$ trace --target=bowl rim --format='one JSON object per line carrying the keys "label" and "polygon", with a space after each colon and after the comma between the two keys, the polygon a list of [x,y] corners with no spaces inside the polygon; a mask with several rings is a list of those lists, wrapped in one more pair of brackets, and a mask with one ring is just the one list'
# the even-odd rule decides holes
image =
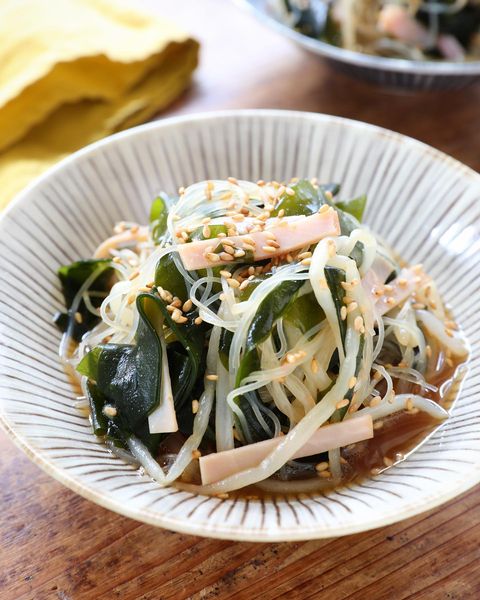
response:
{"label": "bowl rim", "polygon": [[[315,527],[299,526],[257,531],[250,529],[246,530],[240,525],[229,526],[216,524],[212,526],[207,521],[197,522],[182,518],[176,518],[139,507],[132,507],[98,490],[93,489],[84,484],[75,476],[70,475],[67,470],[57,465],[29,443],[28,436],[18,431],[5,414],[0,400],[0,424],[7,435],[27,456],[30,460],[48,474],[71,490],[85,498],[119,514],[152,525],[186,534],[239,541],[266,542],[296,541],[336,537],[357,533],[381,527],[412,517],[441,505],[480,483],[480,461],[469,474],[452,480],[450,485],[445,491],[425,497],[423,501],[414,505],[405,503],[401,509],[382,516],[373,515],[369,519],[329,528],[322,525]],[[464,176],[477,182],[480,190],[480,174],[452,157],[418,140],[387,129],[359,121],[320,113],[271,109],[242,109],[204,112],[167,118],[147,123],[112,135],[90,144],[61,160],[32,182],[12,200],[0,216],[0,229],[4,224],[7,215],[27,200],[32,191],[81,157],[93,153],[98,149],[148,131],[221,118],[260,117],[310,119],[368,130],[375,135],[386,136],[398,143],[408,143],[429,154],[436,160],[447,162]]]}
{"label": "bowl rim", "polygon": [[356,67],[390,71],[395,73],[412,74],[428,76],[442,76],[460,77],[480,75],[480,60],[465,62],[443,61],[416,61],[398,58],[391,58],[371,55],[338,47],[318,39],[312,38],[291,28],[260,8],[255,0],[233,0],[238,6],[254,15],[259,21],[288,37],[300,45],[315,53]]}

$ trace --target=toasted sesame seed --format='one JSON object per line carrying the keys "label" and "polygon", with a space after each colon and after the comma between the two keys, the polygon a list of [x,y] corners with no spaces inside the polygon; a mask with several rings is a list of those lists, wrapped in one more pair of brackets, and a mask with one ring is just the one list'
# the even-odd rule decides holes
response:
{"label": "toasted sesame seed", "polygon": [[318,212],[321,214],[328,212],[330,210],[330,206],[326,204],[325,204],[321,206]]}
{"label": "toasted sesame seed", "polygon": [[348,464],[348,461],[342,456],[340,456],[339,460],[341,464]]}
{"label": "toasted sesame seed", "polygon": [[357,382],[357,378],[354,376],[353,376],[349,379],[348,383],[348,387],[349,389],[353,389],[355,386]]}
{"label": "toasted sesame seed", "polygon": [[168,312],[172,313],[176,310],[177,310],[176,308],[171,305],[167,305],[166,308]]}
{"label": "toasted sesame seed", "polygon": [[221,493],[217,493],[216,496],[218,498],[224,500],[229,498],[229,494],[225,492]]}
{"label": "toasted sesame seed", "polygon": [[300,253],[297,258],[300,260],[307,258],[311,258],[312,256],[312,252],[308,251],[306,251],[301,253]]}
{"label": "toasted sesame seed", "polygon": [[199,404],[198,400],[194,399],[193,401],[192,399],[192,413],[195,414],[197,413],[199,408]]}
{"label": "toasted sesame seed", "polygon": [[234,257],[237,258],[241,258],[245,256],[246,254],[246,252],[244,250],[240,249],[236,249],[234,252]]}
{"label": "toasted sesame seed", "polygon": [[209,226],[208,225],[204,225],[202,232],[203,237],[207,239],[210,238],[211,234],[211,230]]}
{"label": "toasted sesame seed", "polygon": [[327,479],[331,477],[331,475],[330,471],[326,470],[318,473],[319,476],[323,478]]}
{"label": "toasted sesame seed", "polygon": [[207,376],[206,374],[206,379],[210,381],[217,381],[218,379],[218,375],[214,374],[208,374]]}
{"label": "toasted sesame seed", "polygon": [[196,318],[195,317],[194,324],[196,325],[200,325],[203,321],[203,320],[200,316]]}
{"label": "toasted sesame seed", "polygon": [[447,357],[445,360],[446,363],[450,368],[454,366],[454,363],[452,359]]}
{"label": "toasted sesame seed", "polygon": [[79,324],[81,324],[83,321],[83,317],[81,313],[77,311],[74,315],[75,321]]}
{"label": "toasted sesame seed", "polygon": [[386,303],[391,306],[395,305],[396,304],[396,300],[392,297],[390,297],[386,299]]}
{"label": "toasted sesame seed", "polygon": [[349,405],[350,401],[347,399],[345,398],[340,401],[336,403],[336,409],[341,409]]}
{"label": "toasted sesame seed", "polygon": [[270,231],[266,231],[265,233],[265,237],[270,240],[276,240],[276,237],[274,233]]}
{"label": "toasted sesame seed", "polygon": [[377,406],[381,403],[382,399],[380,396],[373,397],[369,404],[369,406],[373,408],[373,407]]}
{"label": "toasted sesame seed", "polygon": [[177,321],[177,319],[181,317],[182,316],[182,312],[178,309],[180,308],[174,308],[173,312],[172,313],[172,320]]}
{"label": "toasted sesame seed", "polygon": [[283,218],[285,215],[285,211],[284,209],[280,209],[277,216],[279,217],[277,218]]}
{"label": "toasted sesame seed", "polygon": [[249,281],[247,280],[243,281],[240,285],[239,290],[243,290],[249,285]]}
{"label": "toasted sesame seed", "polygon": [[382,428],[384,424],[383,421],[379,420],[374,422],[373,427],[374,430],[378,430]]}
{"label": "toasted sesame seed", "polygon": [[381,473],[382,469],[377,467],[375,467],[370,470],[370,472],[373,476],[378,475]]}
{"label": "toasted sesame seed", "polygon": [[286,257],[285,255],[285,258],[287,262],[288,263],[292,263],[294,259],[293,258],[291,254],[290,253],[287,253]]}
{"label": "toasted sesame seed", "polygon": [[407,279],[403,278],[399,278],[398,281],[397,279],[399,287],[407,287],[408,283]]}
{"label": "toasted sesame seed", "polygon": [[325,461],[324,461],[315,465],[315,468],[317,472],[321,472],[325,471],[329,469],[329,462]]}
{"label": "toasted sesame seed", "polygon": [[177,318],[176,321],[178,324],[183,324],[187,322],[188,321],[187,317],[183,316],[181,316]]}
{"label": "toasted sesame seed", "polygon": [[432,356],[432,350],[430,345],[426,345],[425,348],[425,352],[428,358],[431,358]]}
{"label": "toasted sesame seed", "polygon": [[223,278],[228,279],[232,277],[232,275],[229,271],[223,270],[222,269],[219,273]]}
{"label": "toasted sesame seed", "polygon": [[105,416],[112,418],[116,416],[117,414],[117,410],[114,406],[106,404],[103,408],[102,411]]}
{"label": "toasted sesame seed", "polygon": [[143,286],[138,289],[139,292],[149,293],[151,290],[151,288],[147,286]]}
{"label": "toasted sesame seed", "polygon": [[201,222],[203,223],[201,224],[209,224],[211,221],[211,217],[207,217],[203,218]]}
{"label": "toasted sesame seed", "polygon": [[347,316],[347,308],[346,306],[342,306],[340,312],[341,320],[345,320]]}
{"label": "toasted sesame seed", "polygon": [[264,252],[272,253],[276,252],[276,248],[270,245],[266,245],[261,247]]}
{"label": "toasted sesame seed", "polygon": [[311,258],[306,258],[302,260],[301,263],[304,266],[310,266],[311,264]]}
{"label": "toasted sesame seed", "polygon": [[325,278],[320,278],[318,282],[320,287],[324,289],[328,289],[328,284]]}
{"label": "toasted sesame seed", "polygon": [[218,255],[220,260],[227,262],[235,260],[234,259],[233,255],[234,251],[231,254],[227,252],[222,252]]}
{"label": "toasted sesame seed", "polygon": [[387,457],[384,457],[383,460],[384,465],[388,467],[389,467],[393,466],[394,462],[393,460]]}
{"label": "toasted sesame seed", "polygon": [[314,357],[311,362],[311,369],[313,373],[317,373],[319,369],[319,366],[317,361]]}
{"label": "toasted sesame seed", "polygon": [[128,296],[127,303],[128,305],[132,304],[135,300],[136,299],[136,295],[132,293]]}
{"label": "toasted sesame seed", "polygon": [[226,300],[226,295],[223,293],[222,292],[219,296],[220,301],[222,301],[222,302]]}
{"label": "toasted sesame seed", "polygon": [[406,409],[410,411],[411,410],[414,408],[413,402],[411,398],[408,398],[406,402]]}
{"label": "toasted sesame seed", "polygon": [[243,243],[243,248],[247,251],[255,251],[256,247],[252,245],[247,243]]}
{"label": "toasted sesame seed", "polygon": [[186,187],[183,186],[179,187],[178,192],[179,195],[183,195],[185,192],[185,188]]}
{"label": "toasted sesame seed", "polygon": [[364,325],[363,319],[361,316],[357,316],[354,321],[354,328],[356,331],[360,331]]}
{"label": "toasted sesame seed", "polygon": [[139,276],[140,272],[138,269],[136,269],[129,275],[128,280],[130,281],[134,279]]}
{"label": "toasted sesame seed", "polygon": [[290,187],[286,187],[285,192],[288,196],[293,196],[295,195],[295,191],[291,188]]}
{"label": "toasted sesame seed", "polygon": [[223,245],[224,247],[224,252],[233,256],[235,252],[235,249],[230,245],[228,245],[224,243]]}
{"label": "toasted sesame seed", "polygon": [[228,177],[227,180],[228,182],[233,184],[236,185],[238,184],[238,180],[234,177]]}
{"label": "toasted sesame seed", "polygon": [[237,279],[231,278],[227,280],[228,285],[232,288],[236,288],[240,287],[240,283]]}
{"label": "toasted sesame seed", "polygon": [[354,302],[349,303],[347,309],[347,313],[350,313],[354,311],[358,308],[358,306],[357,302],[353,301]]}
{"label": "toasted sesame seed", "polygon": [[453,338],[454,336],[453,332],[450,329],[446,328],[445,327],[444,331],[447,336]]}
{"label": "toasted sesame seed", "polygon": [[218,254],[211,252],[209,252],[205,254],[205,255],[208,260],[212,262],[217,262],[221,260],[220,254],[219,256]]}
{"label": "toasted sesame seed", "polygon": [[241,214],[236,214],[232,216],[233,221],[237,222],[241,222],[245,220],[245,219],[244,215],[240,213]]}
{"label": "toasted sesame seed", "polygon": [[201,452],[197,449],[192,451],[191,455],[193,459],[198,459],[202,456]]}
{"label": "toasted sesame seed", "polygon": [[120,257],[116,256],[112,259],[115,264],[119,264],[122,263],[122,259]]}
{"label": "toasted sesame seed", "polygon": [[191,299],[189,299],[183,304],[182,308],[183,312],[187,312],[191,310],[193,305],[193,303]]}

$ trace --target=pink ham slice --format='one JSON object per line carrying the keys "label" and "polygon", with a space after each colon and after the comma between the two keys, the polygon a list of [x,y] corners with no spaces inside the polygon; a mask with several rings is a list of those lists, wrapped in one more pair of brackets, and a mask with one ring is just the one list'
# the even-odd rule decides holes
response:
{"label": "pink ham slice", "polygon": [[128,229],[109,238],[108,238],[98,246],[94,254],[94,258],[107,258],[111,256],[110,251],[133,242],[147,241],[148,237],[148,228],[142,227],[134,232]]}
{"label": "pink ham slice", "polygon": [[369,269],[362,281],[362,284],[366,291],[371,297],[378,315],[382,316],[390,310],[403,302],[412,294],[416,291],[424,278],[413,269],[402,269],[398,277],[389,283],[391,291],[385,293],[378,298],[375,294],[375,288],[382,288],[383,286],[373,270]]}
{"label": "pink ham slice", "polygon": [[[210,454],[203,456],[199,459],[202,481],[204,485],[217,482],[230,476],[250,468],[258,466],[282,441],[283,437],[278,437],[272,439],[217,453]],[[299,458],[316,454],[368,439],[373,438],[373,423],[370,415],[366,415],[354,419],[322,427],[314,433],[312,437],[294,454],[292,458]]]}
{"label": "pink ham slice", "polygon": [[425,27],[409,14],[407,9],[403,7],[394,5],[388,5],[381,9],[378,19],[378,26],[380,30],[402,42],[416,46],[420,48],[425,48],[429,46],[431,42],[430,36]]}
{"label": "pink ham slice", "polygon": [[[213,262],[204,255],[209,247],[214,248],[221,242],[230,242],[235,248],[243,249],[245,242],[249,246],[252,239],[256,248],[253,252],[254,260],[258,261],[291,252],[313,244],[328,236],[336,236],[340,234],[340,228],[337,214],[332,207],[323,212],[299,218],[293,221],[285,221],[264,231],[222,238],[215,238],[179,245],[178,250],[184,266],[188,270],[197,270],[212,266],[219,266],[231,262],[223,260]],[[275,241],[280,247],[269,250],[264,250],[272,239],[272,233],[275,237]]]}

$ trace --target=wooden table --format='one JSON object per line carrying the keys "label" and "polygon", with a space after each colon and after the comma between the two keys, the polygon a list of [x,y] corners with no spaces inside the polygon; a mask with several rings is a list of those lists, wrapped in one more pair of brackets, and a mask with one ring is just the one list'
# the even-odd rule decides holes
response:
{"label": "wooden table", "polygon": [[[94,600],[118,598],[123,600],[206,599],[296,598],[394,600],[409,598],[440,600],[461,600],[480,597],[480,488],[474,489],[438,509],[386,528],[344,538],[286,544],[253,544],[200,539],[156,529],[117,515],[86,501],[55,482],[27,460],[4,435],[0,433],[0,599],[5,600]],[[202,43],[202,62],[191,89],[165,114],[172,115],[224,108],[269,107],[324,112],[367,121],[411,135],[443,150],[476,169],[480,170],[480,85],[456,93],[411,95],[388,93],[334,73],[316,57],[308,55],[224,0],[156,0],[155,5],[191,30]]]}

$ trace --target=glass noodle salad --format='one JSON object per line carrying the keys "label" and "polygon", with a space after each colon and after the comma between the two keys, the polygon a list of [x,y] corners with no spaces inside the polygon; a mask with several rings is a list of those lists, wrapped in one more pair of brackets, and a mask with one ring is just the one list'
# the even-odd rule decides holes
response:
{"label": "glass noodle salad", "polygon": [[112,452],[131,463],[139,465],[162,486],[170,484],[219,497],[240,489],[251,494],[311,492],[341,484],[391,466],[448,416],[448,390],[460,363],[467,358],[467,345],[443,305],[434,282],[419,265],[409,266],[399,260],[382,240],[361,223],[366,197],[339,200],[340,185],[294,178],[289,183],[228,180],[203,181],[179,190],[178,199],[161,194],[153,201],[149,226],[124,221],[116,226],[113,235],[100,244],[92,258],[61,267],[59,273],[68,310],[55,318],[63,333],[60,349],[61,359],[79,375],[83,395],[75,405],[89,415],[94,434],[106,442]]}
{"label": "glass noodle salad", "polygon": [[307,35],[347,49],[374,55],[412,60],[444,60],[453,61],[480,60],[480,0],[296,0],[267,0],[271,10],[285,23]]}

